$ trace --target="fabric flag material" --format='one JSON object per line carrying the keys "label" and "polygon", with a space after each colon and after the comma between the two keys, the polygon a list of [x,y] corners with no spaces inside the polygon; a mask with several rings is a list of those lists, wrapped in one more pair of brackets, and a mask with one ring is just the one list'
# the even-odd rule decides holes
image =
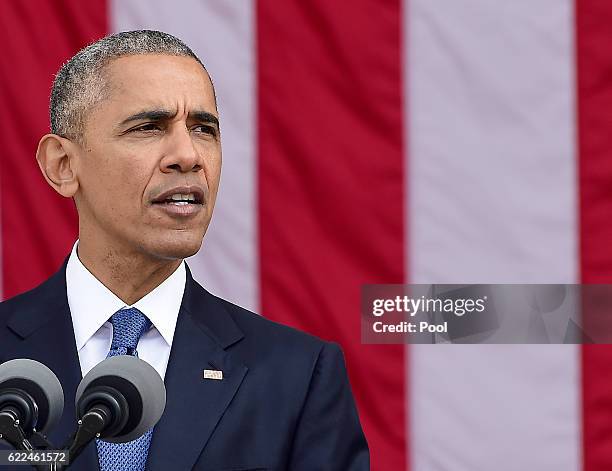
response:
{"label": "fabric flag material", "polygon": [[491,1],[487,0],[357,0],[353,2],[245,0],[240,2],[136,0],[76,1],[26,0],[0,3],[0,32],[5,55],[0,67],[0,118],[5,130],[0,182],[1,289],[4,299],[31,288],[55,271],[69,252],[78,232],[74,204],[55,195],[41,177],[34,158],[38,138],[48,131],[48,96],[54,72],[78,49],[105,34],[132,29],[161,29],[186,41],[204,61],[214,81],[220,110],[224,161],[216,212],[200,253],[188,260],[195,277],[210,291],[273,319],[341,344],[372,456],[372,470],[598,470],[612,467],[612,348],[605,346],[440,346],[362,345],[360,339],[359,289],[365,283],[544,283],[609,282],[612,278],[612,187],[611,78],[612,5],[598,0]]}

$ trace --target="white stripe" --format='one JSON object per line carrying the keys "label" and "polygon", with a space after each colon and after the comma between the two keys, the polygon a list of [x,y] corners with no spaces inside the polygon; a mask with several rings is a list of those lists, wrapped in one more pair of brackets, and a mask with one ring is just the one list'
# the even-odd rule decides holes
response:
{"label": "white stripe", "polygon": [[[488,0],[407,0],[405,7],[407,125],[407,218],[409,243],[407,273],[412,282],[472,283],[477,282],[575,282],[577,266],[573,93],[573,16],[571,0],[492,2]],[[410,404],[411,470],[475,471],[534,469],[541,470],[580,469],[579,350],[572,346],[418,346],[411,349],[408,382]]]}
{"label": "white stripe", "polygon": [[200,252],[188,261],[195,278],[207,288],[219,295],[250,309],[257,310],[259,306],[256,201],[256,169],[255,160],[256,146],[254,121],[255,109],[255,71],[254,6],[252,1],[222,2],[211,0],[187,0],[178,4],[165,0],[112,0],[111,5],[112,31],[139,29],[158,29],[175,35],[186,42],[203,61],[215,83],[221,120],[223,151],[223,167],[221,183],[213,219]]}

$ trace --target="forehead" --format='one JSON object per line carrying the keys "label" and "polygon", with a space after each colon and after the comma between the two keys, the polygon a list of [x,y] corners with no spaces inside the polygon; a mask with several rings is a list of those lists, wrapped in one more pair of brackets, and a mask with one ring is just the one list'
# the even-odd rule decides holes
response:
{"label": "forehead", "polygon": [[114,60],[105,67],[104,71],[107,101],[121,106],[124,111],[129,112],[135,107],[161,107],[166,109],[199,108],[216,114],[215,98],[212,84],[208,75],[201,65],[194,59],[189,57],[151,54],[122,57]]}

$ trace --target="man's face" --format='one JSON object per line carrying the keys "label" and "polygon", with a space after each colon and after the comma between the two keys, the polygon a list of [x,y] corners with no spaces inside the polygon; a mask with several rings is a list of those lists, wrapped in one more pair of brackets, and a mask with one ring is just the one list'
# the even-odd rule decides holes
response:
{"label": "man's face", "polygon": [[83,144],[76,164],[79,187],[75,199],[79,214],[80,235],[82,242],[102,254],[124,254],[137,252],[155,259],[182,259],[197,252],[211,219],[218,188],[221,166],[221,148],[217,114],[212,86],[203,68],[192,58],[163,55],[136,55],[116,59],[105,68],[107,96],[87,116],[83,137]]}

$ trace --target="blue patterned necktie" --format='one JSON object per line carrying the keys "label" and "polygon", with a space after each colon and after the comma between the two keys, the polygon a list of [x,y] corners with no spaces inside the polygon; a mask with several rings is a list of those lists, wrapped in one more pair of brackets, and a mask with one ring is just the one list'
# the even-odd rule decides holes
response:
{"label": "blue patterned necktie", "polygon": [[[125,443],[111,443],[96,439],[100,467],[100,471],[144,471],[145,467],[153,429],[149,429],[144,435],[133,441]],[[113,335],[112,342],[108,357],[127,354],[129,355],[138,356],[136,349],[139,340],[143,333],[151,327],[151,322],[136,308],[118,310],[110,319],[113,326]]]}

